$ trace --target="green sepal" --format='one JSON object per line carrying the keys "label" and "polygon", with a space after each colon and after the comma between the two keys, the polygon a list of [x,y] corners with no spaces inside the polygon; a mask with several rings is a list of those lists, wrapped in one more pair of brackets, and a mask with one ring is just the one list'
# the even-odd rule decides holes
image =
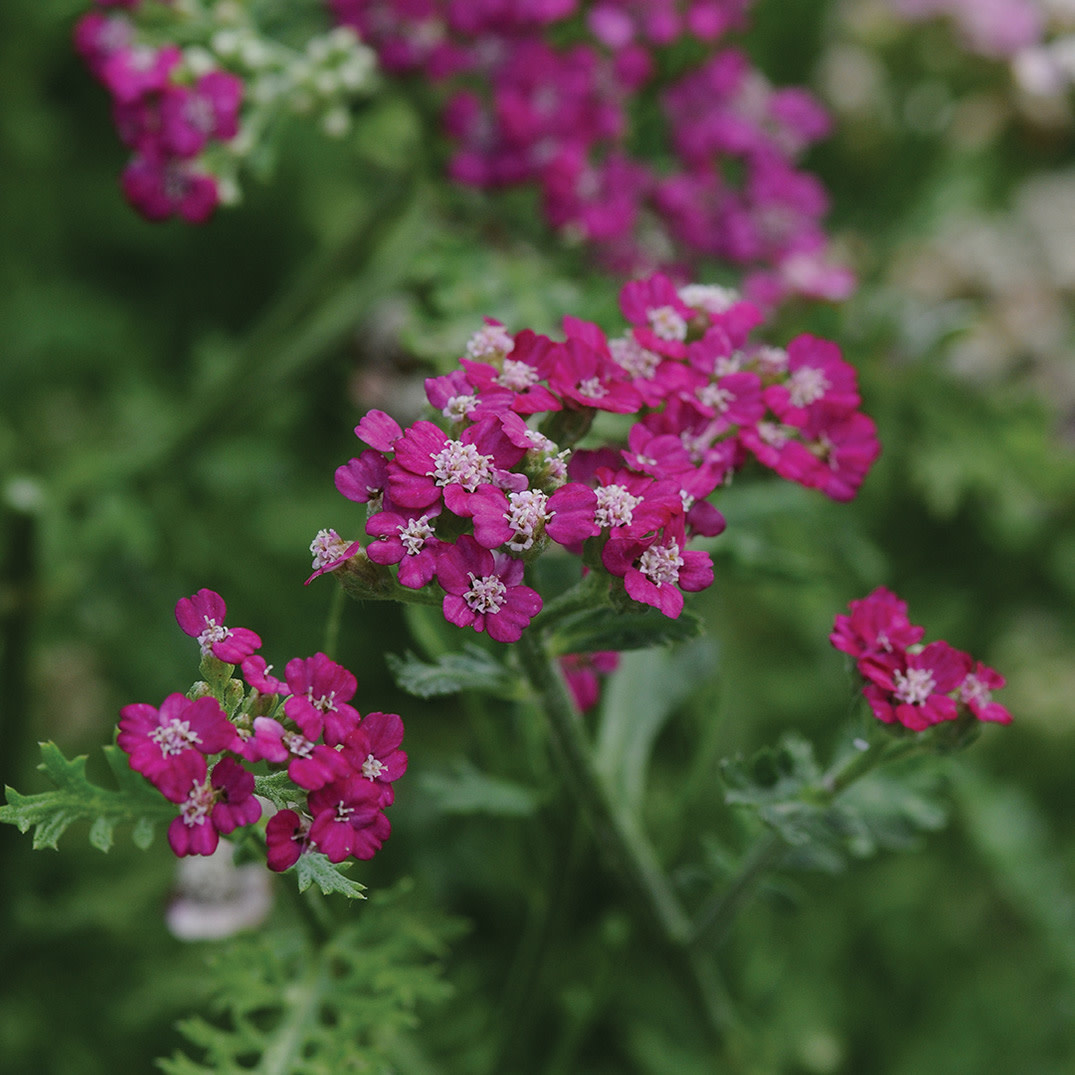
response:
{"label": "green sepal", "polygon": [[562,622],[551,635],[549,642],[550,653],[557,656],[604,651],[627,651],[684,641],[702,634],[703,622],[695,615],[684,610],[677,619],[670,619],[654,607],[641,608],[635,603],[632,608],[622,613],[603,608],[581,612]]}
{"label": "green sepal", "polygon": [[176,808],[139,774],[130,769],[125,754],[115,745],[103,747],[105,757],[118,786],[113,790],[93,784],[86,775],[87,756],[83,755],[67,760],[53,742],[40,743],[42,760],[38,768],[47,774],[56,789],[33,795],[24,795],[12,788],[6,788],[7,805],[0,807],[0,822],[15,824],[23,834],[34,827],[33,848],[57,848],[59,837],[76,821],[87,820],[91,822],[89,837],[91,845],[106,853],[113,844],[115,826],[123,821],[134,824],[133,838],[136,845],[143,849],[151,843],[154,822],[175,817]]}
{"label": "green sepal", "polygon": [[522,682],[494,657],[476,645],[465,644],[461,653],[452,653],[441,656],[431,663],[423,661],[409,650],[404,657],[390,654],[385,658],[398,685],[410,694],[423,698],[452,694],[467,690],[483,691],[508,700],[520,699],[526,695]]}
{"label": "green sepal", "polygon": [[350,861],[334,865],[323,853],[308,851],[300,856],[294,867],[300,893],[305,891],[315,883],[324,895],[339,892],[351,899],[364,899],[365,886],[345,876],[341,871],[350,867]]}

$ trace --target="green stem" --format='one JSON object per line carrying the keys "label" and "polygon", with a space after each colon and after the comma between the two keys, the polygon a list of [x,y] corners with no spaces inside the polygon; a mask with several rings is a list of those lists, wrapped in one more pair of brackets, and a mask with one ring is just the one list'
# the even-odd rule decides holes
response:
{"label": "green stem", "polygon": [[533,619],[529,631],[533,632],[546,630],[566,618],[580,611],[589,611],[607,602],[609,579],[602,571],[592,571],[575,585],[546,604],[540,613]]}
{"label": "green stem", "polygon": [[346,594],[342,587],[337,586],[333,590],[325,627],[324,654],[334,659],[338,651],[339,637]]}
{"label": "green stem", "polygon": [[[769,831],[755,844],[738,873],[729,883],[710,897],[695,915],[691,936],[696,943],[717,944],[724,938],[736,914],[753,892],[764,875],[777,861],[784,848],[784,840],[774,831]],[[809,790],[809,801],[820,806],[828,806],[845,790],[878,766],[922,752],[927,749],[918,737],[885,743],[856,740],[854,752],[830,768],[815,788]]]}
{"label": "green stem", "polygon": [[652,848],[636,820],[615,800],[597,769],[585,729],[570,700],[563,681],[532,628],[523,634],[516,646],[522,667],[534,691],[539,697],[570,786],[580,800],[600,847],[606,852],[612,864],[641,905],[674,964],[682,973],[713,1037],[720,1042],[729,1024],[729,1013],[714,972],[691,944],[691,922],[670,884]]}

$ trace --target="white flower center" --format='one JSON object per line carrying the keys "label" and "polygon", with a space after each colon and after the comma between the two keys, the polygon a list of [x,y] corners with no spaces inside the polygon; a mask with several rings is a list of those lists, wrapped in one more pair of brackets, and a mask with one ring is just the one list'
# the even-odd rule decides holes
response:
{"label": "white flower center", "polygon": [[316,698],[313,695],[313,686],[307,688],[307,698],[310,704],[321,713],[338,711],[335,702],[335,691],[333,690]]}
{"label": "white flower center", "polygon": [[652,379],[662,360],[660,355],[643,347],[633,336],[609,340],[610,354],[616,363],[633,377]]}
{"label": "white flower center", "polygon": [[679,570],[686,561],[681,557],[678,542],[672,541],[666,545],[650,547],[643,552],[639,560],[639,571],[659,587],[665,584],[675,584],[679,577]]}
{"label": "white flower center", "polygon": [[363,776],[372,781],[380,777],[382,773],[387,773],[387,767],[370,752],[360,768]]}
{"label": "white flower center", "polygon": [[307,758],[312,755],[315,744],[310,740],[298,733],[287,731],[282,735],[281,740],[290,753],[298,757]]}
{"label": "white flower center", "polygon": [[478,402],[477,397],[472,394],[461,394],[449,398],[442,410],[442,415],[452,421],[462,421],[474,410]]}
{"label": "white flower center", "polygon": [[217,625],[214,619],[205,616],[206,626],[197,639],[203,657],[208,656],[214,643],[225,640],[231,634],[230,630],[223,625]]}
{"label": "white flower center", "polygon": [[826,377],[823,371],[814,367],[805,366],[796,370],[791,376],[788,383],[789,396],[793,405],[797,407],[805,407],[822,398],[832,386]]}
{"label": "white flower center", "polygon": [[734,398],[734,394],[715,383],[711,383],[696,389],[696,396],[703,405],[712,409],[718,414],[724,414]]}
{"label": "white flower center", "polygon": [[477,360],[506,355],[514,349],[514,341],[501,325],[487,325],[471,336],[466,346],[467,356]]}
{"label": "white flower center", "polygon": [[323,529],[318,532],[310,546],[310,551],[313,557],[312,567],[316,570],[340,558],[346,551],[350,543],[343,540],[334,529]]}
{"label": "white flower center", "polygon": [[919,705],[925,702],[934,691],[935,685],[935,678],[931,669],[908,669],[906,673],[896,670],[894,676],[896,684],[895,695],[898,700],[908,704]]}
{"label": "white flower center", "polygon": [[656,335],[662,339],[680,341],[685,340],[687,333],[687,324],[683,317],[672,307],[667,305],[647,310],[647,316],[652,329]]}
{"label": "white flower center", "polygon": [[546,511],[547,494],[537,488],[518,492],[513,492],[508,495],[509,511],[504,514],[504,518],[516,533],[514,538],[508,542],[508,546],[512,551],[519,552],[529,550],[533,545],[536,530],[556,513]]}
{"label": "white flower center", "polygon": [[595,522],[602,528],[620,527],[630,525],[633,520],[633,510],[641,504],[643,498],[634,496],[623,485],[611,484],[595,490],[598,505],[595,514]]}
{"label": "white flower center", "polygon": [[427,472],[427,476],[434,477],[436,484],[442,487],[454,484],[460,485],[468,492],[474,492],[480,484],[491,483],[494,472],[494,461],[491,457],[483,455],[473,444],[466,444],[456,440],[449,440],[437,455],[433,457],[433,469]]}
{"label": "white flower center", "polygon": [[964,704],[975,704],[979,706],[988,705],[992,700],[992,693],[981,679],[971,672],[966,677],[960,687],[960,697]]}
{"label": "white flower center", "polygon": [[599,377],[595,376],[578,383],[577,388],[578,394],[586,398],[597,400],[602,398],[608,395],[608,390],[602,383]]}
{"label": "white flower center", "polygon": [[508,359],[504,359],[503,369],[496,379],[496,383],[513,391],[521,392],[535,384],[539,379],[538,372],[534,367],[523,361]]}
{"label": "white flower center", "polygon": [[212,810],[216,800],[215,792],[210,783],[199,784],[195,782],[187,799],[180,807],[180,814],[185,825],[192,828],[197,825],[204,824]]}
{"label": "white flower center", "polygon": [[479,578],[468,572],[472,587],[463,594],[464,598],[468,606],[475,612],[485,614],[497,614],[506,601],[507,588],[500,578],[495,574]]}
{"label": "white flower center", "polygon": [[724,313],[739,301],[739,293],[733,289],[715,285],[705,285],[693,284],[682,287],[678,293],[681,300],[689,307],[712,315]]}
{"label": "white flower center", "polygon": [[425,544],[433,535],[433,531],[428,522],[428,517],[424,515],[418,518],[410,520],[406,525],[398,527],[401,543],[404,547],[407,555],[416,555],[421,552]]}
{"label": "white flower center", "polygon": [[160,725],[151,731],[149,736],[160,748],[163,755],[167,757],[177,755],[191,747],[195,747],[202,742],[197,734],[192,730],[188,722],[174,718],[166,723]]}

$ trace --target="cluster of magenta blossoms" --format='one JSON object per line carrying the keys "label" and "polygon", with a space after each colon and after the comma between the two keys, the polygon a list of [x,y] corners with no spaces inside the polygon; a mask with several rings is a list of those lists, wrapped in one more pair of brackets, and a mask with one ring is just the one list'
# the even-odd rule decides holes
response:
{"label": "cluster of magenta blossoms", "polygon": [[[376,585],[376,571],[407,589],[439,588],[446,620],[505,642],[515,641],[542,607],[542,597],[526,583],[528,565],[551,544],[576,557],[592,584],[606,582],[612,599],[651,606],[676,619],[684,607],[684,592],[701,591],[714,579],[710,555],[690,542],[722,533],[725,519],[707,499],[752,457],[791,480],[843,501],[852,498],[880,450],[873,421],[860,411],[855,372],[830,341],[801,335],[782,348],[749,342],[750,331],[761,321],[758,309],[725,288],[693,285],[678,288],[660,273],[624,286],[619,299],[627,324],[613,337],[596,324],[565,316],[562,341],[526,329],[513,334],[491,319],[471,338],[457,370],[426,381],[427,396],[439,421],[421,420],[404,429],[385,412],[371,411],[354,430],[368,448],[336,470],[336,487],[347,499],[367,505],[367,545],[361,553],[368,585]],[[357,547],[326,530],[314,543],[316,574],[347,564]],[[613,441],[595,432],[606,427],[621,431]]]}
{"label": "cluster of magenta blossoms", "polygon": [[[548,223],[566,235],[587,242],[603,261],[626,274],[714,257],[748,269],[744,290],[756,300],[770,306],[791,293],[826,299],[844,299],[854,284],[848,271],[832,264],[821,220],[829,204],[819,181],[796,165],[804,150],[828,132],[830,120],[818,102],[801,87],[775,89],[740,49],[721,44],[729,32],[745,29],[750,0],[481,0],[329,0],[339,22],[353,27],[375,48],[386,72],[418,75],[441,90],[444,130],[454,144],[449,173],[459,182],[481,188],[536,185]],[[640,123],[663,133],[664,145],[644,158],[631,150]]]}
{"label": "cluster of magenta blossoms", "polygon": [[830,639],[835,647],[853,657],[864,682],[863,692],[876,718],[887,724],[896,724],[915,732],[960,718],[1005,724],[1011,721],[1010,711],[992,699],[992,692],[1006,685],[1000,673],[940,640],[922,645],[924,629],[909,622],[906,603],[885,588],[878,588],[865,598],[851,602],[849,615],[837,615]]}
{"label": "cluster of magenta blossoms", "polygon": [[[363,717],[352,704],[358,682],[348,670],[322,654],[289,660],[281,680],[257,653],[262,641],[252,630],[225,626],[226,606],[221,596],[205,588],[176,604],[178,626],[199,643],[206,682],[197,683],[189,694],[171,693],[159,707],[139,702],[122,708],[117,741],[134,768],[180,809],[168,830],[168,841],[177,856],[212,854],[222,836],[261,820],[262,800],[255,795],[255,775],[286,770],[290,790],[281,793],[288,805],[268,818],[265,833],[268,866],[277,872],[290,868],[308,849],[316,849],[336,864],[351,856],[369,860],[389,835],[390,825],[384,811],[394,800],[393,782],[406,771],[407,755],[400,749],[404,728],[399,715],[372,711]],[[236,664],[241,667],[242,680],[230,678]]]}
{"label": "cluster of magenta blossoms", "polygon": [[[75,27],[75,46],[93,75],[111,94],[116,132],[133,153],[120,179],[128,203],[149,220],[163,220],[176,215],[195,224],[209,219],[221,199],[217,179],[199,161],[210,144],[230,141],[238,134],[244,82],[228,71],[213,67],[195,75],[179,47],[171,42],[158,47],[143,40],[133,14],[143,6],[143,0],[96,0],[96,8],[83,16]],[[162,6],[152,0],[145,0],[145,7]]]}

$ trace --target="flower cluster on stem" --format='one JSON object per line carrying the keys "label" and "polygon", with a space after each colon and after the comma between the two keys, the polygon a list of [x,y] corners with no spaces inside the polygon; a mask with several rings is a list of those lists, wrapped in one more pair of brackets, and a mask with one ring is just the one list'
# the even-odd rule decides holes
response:
{"label": "flower cluster on stem", "polygon": [[[459,183],[489,189],[529,184],[537,187],[547,222],[563,234],[587,243],[603,261],[625,274],[712,256],[748,269],[746,291],[768,306],[793,293],[828,299],[844,299],[854,284],[848,270],[833,265],[820,221],[827,209],[827,197],[817,179],[796,167],[803,150],[828,132],[828,117],[816,100],[802,88],[775,89],[740,49],[723,44],[727,34],[746,28],[751,0],[591,0],[553,0],[524,4],[500,0],[475,4],[443,0],[329,0],[340,23],[354,27],[375,48],[386,71],[399,75],[417,73],[442,90],[444,129],[455,147],[448,170]],[[630,145],[643,115],[657,112],[666,144],[662,163],[636,156]]]}
{"label": "flower cluster on stem", "polygon": [[918,732],[947,721],[1011,723],[1010,711],[992,698],[992,692],[1006,685],[1000,673],[942,640],[922,645],[924,629],[909,622],[906,603],[882,586],[863,599],[851,601],[849,614],[837,615],[830,640],[835,647],[853,657],[864,682],[862,691],[874,715],[882,722]]}
{"label": "flower cluster on stem", "polygon": [[[167,834],[177,856],[212,854],[222,836],[260,821],[263,803],[255,794],[255,773],[286,770],[291,790],[284,794],[289,805],[270,816],[265,831],[267,862],[272,870],[285,871],[312,847],[336,864],[349,857],[370,859],[389,835],[390,825],[384,811],[394,800],[394,781],[405,773],[408,756],[400,749],[404,728],[399,715],[372,711],[363,717],[351,703],[358,687],[354,675],[322,653],[289,660],[280,679],[256,652],[262,643],[253,631],[225,626],[226,605],[219,595],[205,588],[177,603],[176,618],[183,631],[199,641],[205,678],[187,695],[171,693],[159,707],[137,702],[121,709],[117,741],[134,768],[180,809]],[[231,678],[235,663],[240,664],[243,680]]]}
{"label": "flower cluster on stem", "polygon": [[[336,470],[339,493],[368,507],[364,549],[325,530],[315,543],[315,567],[368,578],[351,592],[372,598],[438,592],[446,619],[504,642],[515,642],[544,605],[541,596],[526,581],[528,564],[552,545],[579,559],[579,571],[597,595],[658,609],[672,619],[682,613],[685,592],[704,590],[714,579],[711,556],[695,542],[721,534],[725,520],[709,498],[752,458],[783,476],[841,501],[853,497],[879,450],[874,423],[860,411],[855,372],[833,343],[804,334],[782,348],[750,342],[751,331],[761,320],[759,309],[728,289],[693,285],[679,287],[659,273],[625,284],[619,299],[626,324],[612,337],[595,323],[565,316],[560,341],[527,329],[513,333],[491,319],[470,339],[455,371],[426,381],[427,397],[438,421],[420,419],[405,429],[383,411],[368,412],[354,431],[367,448]],[[625,432],[622,439],[601,439],[594,431],[596,418]],[[580,705],[591,695],[592,678],[580,694]],[[340,559],[325,560],[327,541]],[[379,565],[386,581],[378,587],[374,573]]]}
{"label": "flower cluster on stem", "polygon": [[283,111],[319,112],[328,133],[343,133],[350,121],[347,106],[355,95],[370,88],[374,65],[373,56],[346,27],[312,37],[302,52],[264,35],[245,6],[223,1],[194,5],[158,0],[96,0],[93,8],[79,19],[74,30],[74,44],[91,73],[110,93],[116,132],[132,153],[120,180],[125,199],[144,217],[155,222],[177,216],[190,223],[205,223],[221,203],[238,199],[237,166],[265,138],[269,125]]}

